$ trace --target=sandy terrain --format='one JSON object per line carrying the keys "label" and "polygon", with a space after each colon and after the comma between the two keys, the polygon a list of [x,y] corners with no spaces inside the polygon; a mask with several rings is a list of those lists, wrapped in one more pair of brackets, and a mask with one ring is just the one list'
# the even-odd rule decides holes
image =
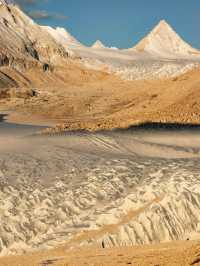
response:
{"label": "sandy terrain", "polygon": [[200,258],[199,254],[200,250],[200,246],[199,242],[175,242],[159,245],[143,246],[112,248],[105,249],[101,248],[85,248],[68,251],[67,248],[57,248],[59,249],[43,252],[34,253],[23,256],[19,256],[7,257],[0,259],[0,265],[5,266],[40,266],[38,265],[46,266],[50,265],[55,266],[81,266],[85,265],[102,266],[131,265],[144,266],[154,265],[165,266],[181,266],[200,265]]}

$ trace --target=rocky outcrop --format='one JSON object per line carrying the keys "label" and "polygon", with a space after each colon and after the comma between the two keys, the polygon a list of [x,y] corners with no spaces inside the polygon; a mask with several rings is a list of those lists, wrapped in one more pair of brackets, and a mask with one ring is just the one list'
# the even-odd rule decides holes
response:
{"label": "rocky outcrop", "polygon": [[21,69],[28,68],[32,65],[48,63],[49,64],[58,64],[62,63],[62,60],[66,60],[69,55],[64,48],[64,47],[54,40],[50,34],[35,23],[27,16],[15,5],[11,4],[10,5],[4,4],[0,6],[0,66],[3,66],[7,65]]}
{"label": "rocky outcrop", "polygon": [[50,34],[54,40],[64,47],[66,51],[70,57],[76,57],[75,53],[70,49],[72,48],[80,48],[85,46],[83,45],[77,40],[68,32],[63,28],[58,27],[55,29],[49,26],[41,26],[41,29],[44,30]]}
{"label": "rocky outcrop", "polygon": [[0,98],[7,98],[4,96],[6,96],[9,89],[9,88],[14,87],[18,87],[18,85],[16,81],[8,75],[5,73],[0,71]]}
{"label": "rocky outcrop", "polygon": [[5,99],[20,98],[24,99],[28,99],[28,98],[36,96],[36,93],[34,89],[26,88],[14,88],[15,83],[11,85],[13,87],[11,88],[0,88],[0,100]]}

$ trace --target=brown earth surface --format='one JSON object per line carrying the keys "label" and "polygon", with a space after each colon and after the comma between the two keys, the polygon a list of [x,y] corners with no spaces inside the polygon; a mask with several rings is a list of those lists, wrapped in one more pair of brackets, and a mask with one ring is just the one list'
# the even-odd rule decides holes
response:
{"label": "brown earth surface", "polygon": [[147,266],[151,265],[156,266],[166,266],[164,265],[173,266],[200,265],[200,243],[193,241],[186,241],[184,242],[176,242],[157,245],[141,246],[110,248],[104,249],[99,247],[83,248],[69,250],[64,246],[56,249],[42,252],[32,253],[26,255],[5,257],[0,259],[0,266],[38,266],[40,265],[45,266],[51,265],[54,266],[83,266],[81,265],[104,266],[130,265],[139,266]]}
{"label": "brown earth surface", "polygon": [[200,124],[200,69],[196,69],[181,76],[176,78],[165,80],[147,80],[125,81],[116,76],[103,72],[85,69],[78,62],[69,60],[63,67],[55,67],[54,71],[45,73],[37,68],[29,70],[23,76],[12,69],[5,67],[1,70],[6,76],[13,78],[20,88],[34,88],[37,97],[19,97],[1,98],[0,102],[1,110],[14,110],[22,114],[22,121],[26,115],[39,116],[54,121],[58,122],[57,130],[81,129],[96,130],[102,129],[125,128],[132,125],[150,122],[167,123],[189,123]]}

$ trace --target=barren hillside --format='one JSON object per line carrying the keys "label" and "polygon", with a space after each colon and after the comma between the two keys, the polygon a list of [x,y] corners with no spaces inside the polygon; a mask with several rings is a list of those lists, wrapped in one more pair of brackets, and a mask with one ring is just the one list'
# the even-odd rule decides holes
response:
{"label": "barren hillside", "polygon": [[[122,80],[118,77],[103,72],[83,69],[79,64],[70,63],[64,67],[56,68],[53,73],[44,75],[41,71],[32,71],[26,72],[26,78],[32,82],[36,91],[37,96],[24,100],[22,105],[22,99],[1,99],[1,108],[14,109],[22,113],[26,113],[43,116],[46,118],[57,120],[58,124],[61,121],[59,129],[87,129],[91,130],[108,129],[123,127],[150,122],[196,124],[200,123],[199,106],[200,70],[198,69],[189,72],[177,78],[162,80],[134,81],[126,81]],[[10,70],[5,68],[4,72],[7,76]],[[16,79],[22,79],[20,82],[25,80],[20,76],[16,76]]]}

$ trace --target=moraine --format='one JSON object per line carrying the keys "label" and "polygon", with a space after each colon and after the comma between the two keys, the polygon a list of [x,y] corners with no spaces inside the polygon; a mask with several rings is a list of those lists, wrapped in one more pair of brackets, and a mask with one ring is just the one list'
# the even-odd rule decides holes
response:
{"label": "moraine", "polygon": [[[7,145],[1,146],[0,155],[0,198],[1,202],[0,213],[1,222],[0,227],[0,247],[1,255],[52,247],[70,240],[73,246],[73,238],[79,233],[84,231],[84,238],[80,244],[103,243],[108,247],[113,246],[161,242],[176,239],[192,239],[197,238],[200,227],[199,209],[200,205],[200,171],[199,167],[200,145],[199,129],[152,129],[145,128],[96,133],[67,133],[62,136],[36,136],[32,135],[41,127],[23,126],[0,122],[0,130],[9,133],[12,138],[7,137]],[[99,229],[96,237],[89,237],[87,230]],[[114,229],[101,230],[107,224],[112,224]],[[0,138],[1,143],[6,141],[6,135],[1,133]],[[137,210],[137,216],[132,212]]]}

